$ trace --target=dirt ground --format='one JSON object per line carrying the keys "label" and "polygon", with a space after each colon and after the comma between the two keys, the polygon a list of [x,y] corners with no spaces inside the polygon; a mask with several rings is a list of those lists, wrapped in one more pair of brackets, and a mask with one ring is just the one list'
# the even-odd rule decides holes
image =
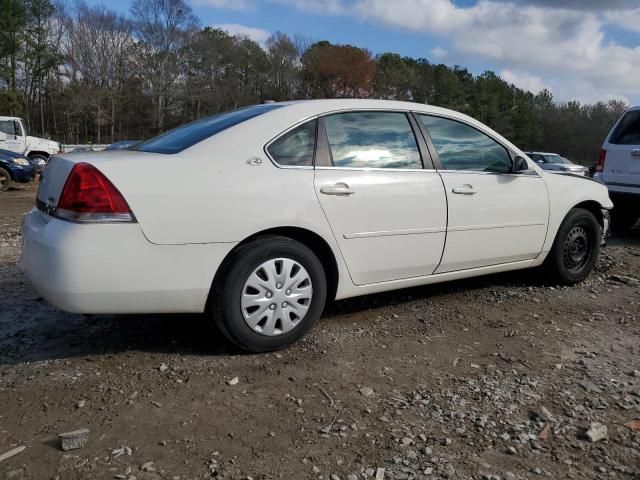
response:
{"label": "dirt ground", "polygon": [[[27,283],[18,266],[21,216],[34,205],[34,185],[0,194],[0,455],[22,445],[27,448],[0,463],[0,479],[311,479],[326,480],[444,478],[473,479],[579,479],[640,478],[640,432],[627,423],[640,418],[640,283],[640,229],[612,240],[603,253],[595,274],[578,287],[563,288],[545,284],[534,272],[525,271],[395,292],[334,303],[304,341],[278,354],[244,355],[227,346],[203,316],[85,316],[63,313],[45,303]],[[61,451],[57,434],[88,427],[90,439],[82,449]],[[595,438],[605,428],[606,438]]]}

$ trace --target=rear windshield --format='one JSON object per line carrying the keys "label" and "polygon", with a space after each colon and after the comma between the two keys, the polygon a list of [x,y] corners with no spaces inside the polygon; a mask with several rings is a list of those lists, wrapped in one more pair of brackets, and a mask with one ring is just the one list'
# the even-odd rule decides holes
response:
{"label": "rear windshield", "polygon": [[130,148],[130,149],[148,152],[169,154],[178,153],[207,138],[250,119],[281,107],[283,105],[271,104],[252,106],[200,119],[178,127],[150,140],[145,141]]}
{"label": "rear windshield", "polygon": [[623,145],[640,145],[640,110],[634,110],[626,113],[622,119],[618,124],[610,139],[609,143]]}

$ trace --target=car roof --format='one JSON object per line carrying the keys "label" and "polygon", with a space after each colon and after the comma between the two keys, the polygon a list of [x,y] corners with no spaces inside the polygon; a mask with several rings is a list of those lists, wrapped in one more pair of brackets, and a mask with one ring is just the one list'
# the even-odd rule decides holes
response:
{"label": "car roof", "polygon": [[525,153],[530,154],[547,155],[551,155],[562,156],[559,154],[550,152],[532,151],[525,151]]}
{"label": "car roof", "polygon": [[274,109],[249,121],[255,124],[273,122],[273,125],[278,127],[285,123],[285,117],[289,125],[294,122],[301,122],[316,116],[347,110],[389,110],[410,111],[441,116],[462,121],[488,133],[516,152],[521,151],[505,138],[487,126],[467,115],[456,111],[428,104],[389,100],[367,99],[316,99],[312,100],[287,101],[283,102],[268,102],[273,105],[279,105],[283,107]]}
{"label": "car roof", "polygon": [[[464,114],[444,108],[421,103],[390,100],[370,99],[313,99],[311,100],[301,100],[278,102],[267,102],[272,105],[280,105],[284,107],[295,107],[295,109],[302,109],[316,112],[316,114],[320,114],[329,112],[333,110],[354,109],[360,108],[365,109],[400,110],[419,111],[427,113],[436,113],[462,117],[467,117]],[[277,109],[270,113],[278,111]]]}

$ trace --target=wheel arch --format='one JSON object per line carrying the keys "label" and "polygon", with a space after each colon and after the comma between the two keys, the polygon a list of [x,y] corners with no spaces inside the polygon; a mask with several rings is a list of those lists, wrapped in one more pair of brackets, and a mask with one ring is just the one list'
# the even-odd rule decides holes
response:
{"label": "wheel arch", "polygon": [[599,201],[591,199],[582,199],[568,208],[561,217],[557,217],[555,221],[550,221],[550,228],[543,249],[538,257],[534,262],[534,266],[541,265],[546,259],[554,244],[559,231],[562,224],[572,210],[577,209],[575,208],[586,210],[593,214],[601,227],[604,228],[604,219],[602,210],[605,208]]}
{"label": "wheel arch", "polygon": [[49,159],[51,155],[48,153],[44,151],[36,150],[32,151],[29,151],[29,154],[28,152],[27,157],[31,158],[33,156],[37,155],[41,155]]}
{"label": "wheel arch", "polygon": [[1,168],[6,171],[7,171],[11,180],[11,181],[15,181],[15,175],[11,168],[9,166],[2,163],[0,163],[0,168]]}
{"label": "wheel arch", "polygon": [[568,215],[571,210],[578,208],[586,210],[593,214],[598,221],[601,227],[604,227],[604,219],[602,211],[604,207],[598,202],[594,200],[587,200],[579,203],[571,207],[567,212],[564,218]]}
{"label": "wheel arch", "polygon": [[211,294],[218,284],[223,280],[227,273],[230,264],[230,260],[235,252],[238,248],[261,237],[270,236],[279,236],[286,237],[299,242],[311,249],[323,265],[327,281],[327,300],[334,300],[337,292],[339,279],[339,270],[337,260],[333,250],[327,241],[318,234],[306,228],[289,226],[266,229],[251,235],[240,242],[225,256],[213,279],[211,291],[209,295],[208,303],[213,299]]}

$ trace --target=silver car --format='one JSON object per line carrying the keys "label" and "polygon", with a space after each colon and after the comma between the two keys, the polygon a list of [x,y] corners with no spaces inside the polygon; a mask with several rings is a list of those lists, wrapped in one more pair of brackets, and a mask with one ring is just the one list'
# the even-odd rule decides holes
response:
{"label": "silver car", "polygon": [[539,165],[542,169],[552,171],[568,173],[584,176],[587,170],[585,167],[575,164],[566,158],[554,153],[538,152],[525,152],[529,157]]}

